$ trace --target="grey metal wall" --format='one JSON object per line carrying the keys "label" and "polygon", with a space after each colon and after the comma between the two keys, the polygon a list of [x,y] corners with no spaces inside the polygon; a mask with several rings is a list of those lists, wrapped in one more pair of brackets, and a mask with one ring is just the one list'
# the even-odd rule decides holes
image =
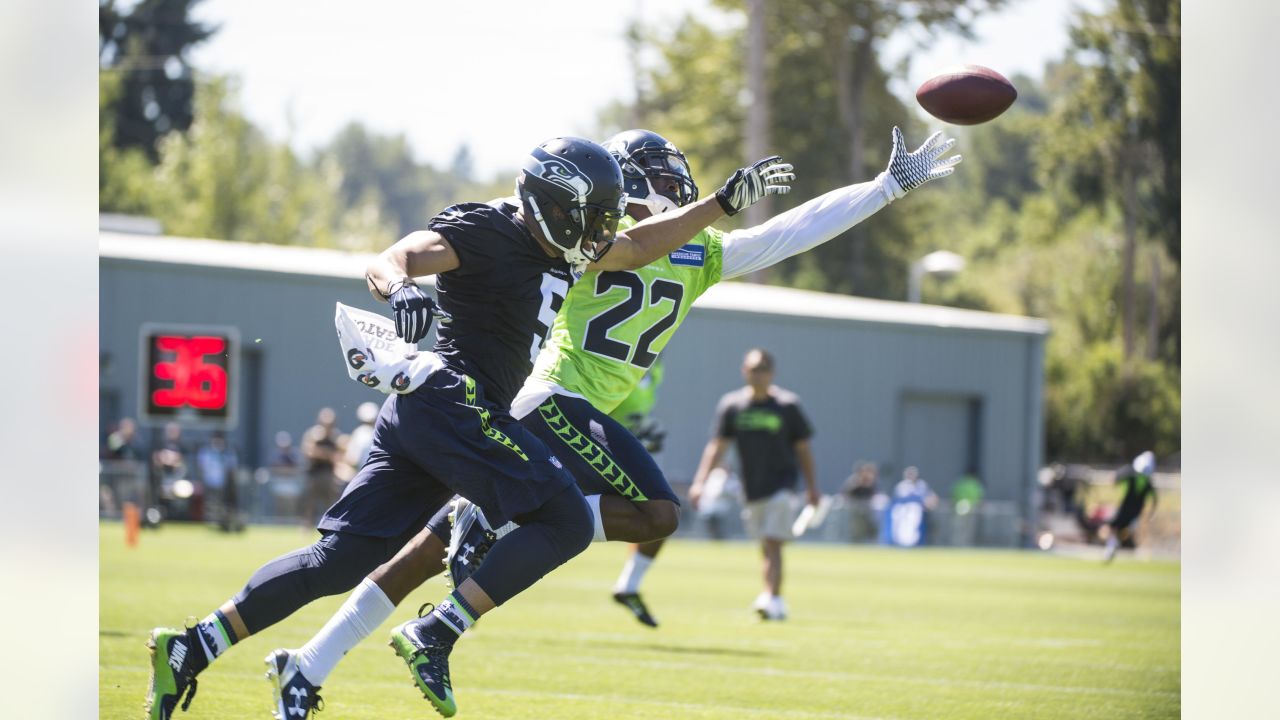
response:
{"label": "grey metal wall", "polygon": [[[778,360],[777,383],[799,394],[817,433],[813,442],[822,489],[835,492],[856,460],[873,460],[893,468],[895,480],[902,467],[917,463],[934,488],[944,495],[954,478],[930,476],[930,455],[949,456],[960,441],[942,435],[969,430],[956,430],[955,402],[974,402],[981,408],[975,433],[977,470],[988,485],[988,498],[1028,505],[1028,489],[1041,458],[1042,335],[1033,334],[749,312],[696,306],[665,352],[666,373],[656,412],[670,433],[660,460],[674,484],[688,481],[695,470],[719,396],[743,383],[738,370],[745,350],[756,345],[770,349]],[[246,355],[256,355],[261,372],[256,428],[242,406],[236,445],[264,456],[276,430],[288,430],[297,438],[324,404],[336,408],[343,430],[353,427],[355,406],[383,396],[346,379],[332,325],[334,301],[377,311],[384,308],[370,298],[358,277],[339,278],[104,257],[100,264],[100,346],[106,360],[100,377],[103,391],[119,396],[121,415],[137,416],[138,332],[144,321],[238,326]],[[246,385],[241,400],[255,391]]]}
{"label": "grey metal wall", "polygon": [[[1040,456],[1040,429],[1028,420],[1028,393],[1040,392],[1039,336],[988,331],[919,327],[831,319],[745,313],[695,308],[665,352],[666,376],[655,413],[670,430],[662,463],[674,481],[691,477],[709,432],[715,403],[723,393],[742,385],[739,366],[746,350],[757,345],[774,352],[778,364],[776,383],[798,393],[816,430],[813,445],[823,490],[835,491],[858,459],[876,461],[899,470],[922,459],[902,455],[906,447],[931,443],[930,437],[902,438],[903,401],[912,396],[973,397],[981,402],[978,469],[988,486],[988,498],[1022,502]],[[929,477],[927,466],[921,470],[937,491],[946,492],[954,477]]]}

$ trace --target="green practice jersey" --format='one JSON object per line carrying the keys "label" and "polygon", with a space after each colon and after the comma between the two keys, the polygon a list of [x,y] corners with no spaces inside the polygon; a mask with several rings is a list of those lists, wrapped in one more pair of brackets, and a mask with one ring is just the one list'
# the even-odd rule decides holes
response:
{"label": "green practice jersey", "polygon": [[[721,278],[722,232],[708,227],[679,249],[635,271],[587,272],[575,283],[562,303],[531,376],[558,385],[568,391],[583,396],[596,408],[609,414],[632,392],[686,316],[694,301]],[[635,224],[628,217],[621,222],[620,230]]]}
{"label": "green practice jersey", "polygon": [[610,412],[610,416],[627,426],[632,416],[648,416],[656,404],[657,398],[657,391],[661,384],[663,375],[663,362],[660,355],[647,372],[638,382],[632,391]]}

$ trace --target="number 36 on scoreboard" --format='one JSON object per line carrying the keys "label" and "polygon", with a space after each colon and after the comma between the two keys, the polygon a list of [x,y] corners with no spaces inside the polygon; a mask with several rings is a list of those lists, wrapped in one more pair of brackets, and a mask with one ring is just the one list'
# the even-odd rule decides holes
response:
{"label": "number 36 on scoreboard", "polygon": [[225,326],[165,325],[146,324],[141,329],[141,373],[139,410],[142,421],[153,423],[176,421],[186,426],[222,429],[232,429],[236,423],[235,408],[239,336],[237,328]]}

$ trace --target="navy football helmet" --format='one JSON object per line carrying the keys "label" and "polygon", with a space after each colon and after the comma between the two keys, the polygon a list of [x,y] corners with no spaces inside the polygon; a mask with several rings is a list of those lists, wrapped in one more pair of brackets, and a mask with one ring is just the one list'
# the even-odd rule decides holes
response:
{"label": "navy football helmet", "polygon": [[656,215],[697,201],[699,192],[690,172],[687,160],[683,153],[665,138],[649,130],[634,129],[618,133],[603,144],[621,165],[625,181],[628,201],[645,205]]}
{"label": "navy football helmet", "polygon": [[539,225],[548,241],[564,252],[565,260],[577,269],[600,259],[613,244],[619,220],[625,213],[627,199],[623,189],[623,176],[617,162],[603,147],[589,140],[576,137],[559,137],[544,142],[531,152],[518,176],[517,191],[526,214]]}

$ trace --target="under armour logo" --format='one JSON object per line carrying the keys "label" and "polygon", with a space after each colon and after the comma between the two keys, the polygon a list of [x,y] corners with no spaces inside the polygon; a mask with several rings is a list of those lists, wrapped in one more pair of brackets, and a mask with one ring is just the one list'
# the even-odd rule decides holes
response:
{"label": "under armour logo", "polygon": [[467,543],[463,543],[463,548],[461,553],[459,553],[458,562],[464,565],[468,565],[470,556],[474,553],[475,547]]}
{"label": "under armour logo", "polygon": [[288,708],[288,715],[295,716],[305,717],[307,710],[305,704],[308,693],[306,689],[297,687],[289,687],[289,693],[294,697],[294,705]]}

